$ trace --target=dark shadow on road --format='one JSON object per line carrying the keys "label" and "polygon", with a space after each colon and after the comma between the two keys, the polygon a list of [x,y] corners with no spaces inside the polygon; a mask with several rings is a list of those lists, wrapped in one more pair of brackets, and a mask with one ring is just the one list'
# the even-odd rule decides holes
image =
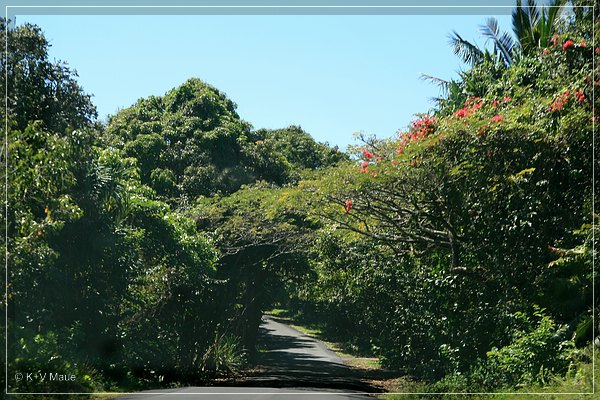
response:
{"label": "dark shadow on road", "polygon": [[351,392],[357,391],[364,392],[380,392],[381,390],[362,380],[360,372],[345,365],[339,357],[332,351],[326,348],[323,343],[307,336],[286,325],[278,323],[272,320],[265,320],[260,328],[259,339],[259,351],[257,361],[260,371],[254,374],[242,383],[248,385],[279,388],[304,387],[327,389],[336,389]]}

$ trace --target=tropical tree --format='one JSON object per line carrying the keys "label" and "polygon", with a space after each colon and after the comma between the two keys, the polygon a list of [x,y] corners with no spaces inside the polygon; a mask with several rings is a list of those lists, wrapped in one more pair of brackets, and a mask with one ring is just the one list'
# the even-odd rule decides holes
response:
{"label": "tropical tree", "polygon": [[546,48],[550,45],[551,39],[558,31],[566,0],[552,0],[548,5],[540,7],[536,5],[535,0],[527,0],[526,6],[523,6],[521,0],[517,0],[517,5],[512,14],[513,31],[518,41],[520,50],[527,55],[540,49]]}
{"label": "tropical tree", "polygon": [[316,223],[307,219],[305,214],[290,201],[290,192],[294,189],[280,188],[263,182],[250,186],[245,186],[240,190],[228,196],[217,196],[199,199],[195,208],[190,211],[199,228],[211,235],[216,246],[221,252],[218,271],[220,277],[228,281],[228,293],[236,293],[232,296],[233,304],[237,304],[236,309],[232,310],[232,328],[243,340],[244,345],[251,355],[254,353],[262,310],[272,304],[281,287],[292,281],[297,281],[306,268],[305,256],[311,239],[311,232]]}
{"label": "tropical tree", "polygon": [[[26,24],[14,28],[10,27],[5,19],[0,19],[0,51],[8,56],[2,58],[2,70],[6,72],[6,77],[0,84],[0,90],[7,93],[7,111],[12,124],[16,129],[24,130],[29,122],[37,120],[43,121],[44,129],[62,133],[69,128],[74,129],[89,125],[94,122],[97,114],[90,95],[86,94],[76,81],[77,72],[61,61],[51,62],[48,58],[48,49],[50,45],[43,35],[40,28],[34,25]],[[1,113],[5,111],[3,106]]]}
{"label": "tropical tree", "polygon": [[481,63],[485,60],[493,59],[507,66],[511,65],[516,58],[544,48],[548,46],[553,35],[557,33],[561,16],[566,0],[553,0],[546,6],[538,6],[534,0],[527,0],[527,5],[523,5],[521,0],[517,0],[516,6],[512,13],[512,20],[514,37],[509,33],[500,31],[498,21],[494,18],[488,18],[485,24],[480,26],[480,32],[493,46],[493,52],[490,53],[488,49],[483,50],[463,38],[455,31],[450,36],[450,44],[455,54],[461,58],[464,62],[473,66]]}

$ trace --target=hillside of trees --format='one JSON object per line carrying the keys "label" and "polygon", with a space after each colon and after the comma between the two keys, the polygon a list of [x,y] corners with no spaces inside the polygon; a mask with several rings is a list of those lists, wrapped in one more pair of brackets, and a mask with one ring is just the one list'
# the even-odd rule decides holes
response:
{"label": "hillside of trees", "polygon": [[[7,121],[6,178],[7,288],[9,389],[22,392],[96,392],[184,384],[203,384],[219,377],[231,376],[253,363],[262,312],[278,306],[302,320],[320,324],[325,331],[360,351],[378,356],[383,366],[425,383],[432,392],[483,392],[507,390],[577,375],[579,366],[590,363],[600,302],[593,303],[594,255],[599,235],[594,192],[599,177],[594,172],[594,90],[600,83],[594,59],[600,52],[593,36],[599,26],[590,8],[575,8],[566,18],[516,3],[512,36],[502,34],[492,19],[481,30],[492,42],[492,49],[480,49],[453,33],[453,49],[469,66],[455,81],[429,77],[443,88],[433,110],[420,115],[392,139],[365,138],[347,152],[319,143],[297,125],[275,130],[256,129],[237,115],[235,103],[216,88],[194,77],[161,96],[149,96],[99,123],[91,98],[77,82],[77,74],[64,63],[48,60],[48,42],[39,27],[27,24],[12,28],[2,21],[0,43],[8,45],[4,62],[8,99],[2,117]],[[68,370],[85,379],[72,382],[10,382],[10,371]]]}

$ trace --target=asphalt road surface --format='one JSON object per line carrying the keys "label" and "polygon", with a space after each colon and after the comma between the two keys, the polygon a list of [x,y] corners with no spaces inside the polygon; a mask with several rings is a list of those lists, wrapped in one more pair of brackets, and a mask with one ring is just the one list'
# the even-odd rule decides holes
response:
{"label": "asphalt road surface", "polygon": [[353,374],[352,370],[343,363],[341,359],[321,342],[308,336],[285,324],[277,322],[269,317],[265,317],[260,328],[260,352],[258,361],[260,372],[245,380],[242,387],[190,387],[148,391],[126,395],[118,398],[122,400],[150,399],[159,400],[209,399],[228,400],[268,400],[286,398],[297,400],[309,399],[313,400],[322,399],[327,400],[366,399],[370,397],[363,393],[368,390]]}
{"label": "asphalt road surface", "polygon": [[142,392],[119,397],[120,400],[138,400],[142,399],[163,400],[187,400],[192,399],[209,400],[274,400],[279,399],[302,400],[343,400],[354,399],[359,400],[370,399],[365,395],[357,393],[345,393],[341,391],[331,390],[297,389],[267,388],[241,387],[188,387],[184,388],[155,391]]}

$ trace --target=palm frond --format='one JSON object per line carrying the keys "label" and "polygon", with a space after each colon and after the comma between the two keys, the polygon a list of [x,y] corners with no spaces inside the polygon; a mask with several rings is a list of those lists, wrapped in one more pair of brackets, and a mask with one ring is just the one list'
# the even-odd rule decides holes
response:
{"label": "palm frond", "polygon": [[547,7],[545,32],[540,36],[540,47],[547,47],[549,43],[549,40],[554,33],[556,33],[556,30],[558,22],[562,16],[565,8],[566,0],[552,0]]}
{"label": "palm frond", "polygon": [[538,6],[535,1],[536,0],[527,0],[527,8],[526,6],[528,16],[529,18],[530,24],[532,28],[537,25],[540,20],[541,16],[539,7]]}
{"label": "palm frond", "polygon": [[423,73],[420,74],[420,79],[432,82],[434,84],[439,87],[441,91],[444,95],[448,93],[450,86],[450,82],[446,80],[427,74]]}
{"label": "palm frond", "polygon": [[529,42],[528,38],[532,37],[532,27],[528,15],[525,11],[522,6],[521,0],[517,0],[516,6],[512,13],[512,19],[513,31],[518,39],[521,48],[528,47]]}
{"label": "palm frond", "polygon": [[449,43],[451,46],[454,54],[461,58],[464,62],[473,66],[479,63],[483,60],[483,52],[475,45],[464,39],[454,30],[449,36]]}
{"label": "palm frond", "polygon": [[500,33],[497,20],[494,18],[488,18],[485,25],[480,25],[480,32],[488,39],[493,41],[495,48],[500,54],[503,61],[506,65],[511,65],[513,49],[515,48],[515,43],[512,37],[507,32]]}

